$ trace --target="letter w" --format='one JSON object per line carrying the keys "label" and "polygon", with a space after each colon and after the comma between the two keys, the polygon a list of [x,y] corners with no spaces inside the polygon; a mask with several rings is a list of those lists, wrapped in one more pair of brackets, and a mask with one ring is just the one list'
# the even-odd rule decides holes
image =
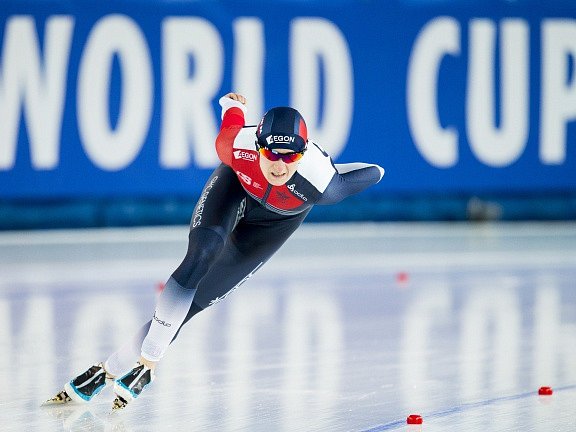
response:
{"label": "letter w", "polygon": [[10,170],[15,163],[20,117],[22,110],[25,116],[28,131],[32,166],[37,169],[52,169],[58,164],[60,135],[61,131],[69,51],[74,20],[68,16],[58,16],[47,19],[44,43],[44,63],[41,64],[39,45],[33,17],[27,16],[15,16],[7,21],[1,55],[0,76],[0,170]]}

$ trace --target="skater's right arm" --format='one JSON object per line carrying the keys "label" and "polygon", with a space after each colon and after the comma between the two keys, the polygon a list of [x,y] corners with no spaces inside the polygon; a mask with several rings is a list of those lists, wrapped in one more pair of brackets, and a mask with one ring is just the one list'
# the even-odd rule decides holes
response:
{"label": "skater's right arm", "polygon": [[236,93],[230,93],[220,98],[219,103],[222,108],[222,122],[219,133],[216,139],[216,150],[220,160],[226,165],[231,166],[232,160],[232,150],[234,141],[239,132],[245,124],[245,115],[247,110],[245,105],[246,101],[245,97]]}

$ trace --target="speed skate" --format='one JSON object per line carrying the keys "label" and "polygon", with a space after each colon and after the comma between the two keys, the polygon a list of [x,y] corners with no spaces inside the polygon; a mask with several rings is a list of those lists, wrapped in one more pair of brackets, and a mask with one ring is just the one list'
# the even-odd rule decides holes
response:
{"label": "speed skate", "polygon": [[52,398],[46,401],[43,405],[57,405],[71,402],[82,403],[88,403],[97,395],[101,392],[104,387],[113,381],[112,377],[107,376],[106,372],[102,363],[96,363],[84,372],[64,385],[64,389],[57,394]]}

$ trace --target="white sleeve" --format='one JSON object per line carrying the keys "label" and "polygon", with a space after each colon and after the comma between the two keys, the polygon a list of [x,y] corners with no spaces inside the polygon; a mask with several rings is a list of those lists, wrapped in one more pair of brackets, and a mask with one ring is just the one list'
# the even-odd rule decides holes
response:
{"label": "white sleeve", "polygon": [[233,107],[236,107],[241,109],[244,114],[245,118],[247,114],[247,109],[245,105],[238,101],[237,101],[225,96],[223,96],[219,99],[219,103],[222,108],[221,117],[222,118],[224,117],[224,113],[229,109]]}

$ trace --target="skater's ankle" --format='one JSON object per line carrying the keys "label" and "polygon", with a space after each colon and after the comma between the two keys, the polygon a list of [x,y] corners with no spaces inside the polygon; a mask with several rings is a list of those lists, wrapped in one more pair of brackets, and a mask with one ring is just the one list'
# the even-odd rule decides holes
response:
{"label": "skater's ankle", "polygon": [[157,362],[148,360],[143,357],[140,357],[139,362],[141,364],[154,371],[157,364]]}
{"label": "skater's ankle", "polygon": [[105,378],[108,380],[114,380],[116,379],[116,375],[112,374],[108,371],[108,367],[107,362],[103,362],[102,364],[101,362],[102,367],[104,370],[105,374]]}

